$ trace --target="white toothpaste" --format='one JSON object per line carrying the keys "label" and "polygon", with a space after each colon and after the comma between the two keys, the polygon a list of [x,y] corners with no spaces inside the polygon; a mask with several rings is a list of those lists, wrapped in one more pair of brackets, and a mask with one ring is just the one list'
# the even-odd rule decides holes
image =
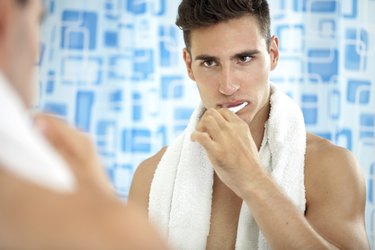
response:
{"label": "white toothpaste", "polygon": [[245,102],[240,105],[233,107],[229,108],[230,111],[234,113],[236,113],[245,107],[248,103],[249,102]]}

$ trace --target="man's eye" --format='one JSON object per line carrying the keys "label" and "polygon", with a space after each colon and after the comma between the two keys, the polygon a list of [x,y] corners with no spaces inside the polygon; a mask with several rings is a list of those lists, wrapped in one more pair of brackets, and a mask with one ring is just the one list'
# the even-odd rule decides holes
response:
{"label": "man's eye", "polygon": [[241,56],[243,57],[239,57],[239,61],[242,63],[246,63],[251,61],[253,58],[252,56]]}
{"label": "man's eye", "polygon": [[205,61],[201,64],[203,64],[203,66],[208,68],[216,66],[216,62],[214,61]]}

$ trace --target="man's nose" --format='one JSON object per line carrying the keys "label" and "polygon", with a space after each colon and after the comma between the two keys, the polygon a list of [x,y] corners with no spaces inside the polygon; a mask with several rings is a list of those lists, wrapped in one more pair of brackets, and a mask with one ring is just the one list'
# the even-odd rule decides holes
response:
{"label": "man's nose", "polygon": [[235,92],[239,90],[240,86],[238,82],[236,82],[233,71],[230,67],[223,67],[220,81],[219,91],[221,94],[229,96],[234,94]]}

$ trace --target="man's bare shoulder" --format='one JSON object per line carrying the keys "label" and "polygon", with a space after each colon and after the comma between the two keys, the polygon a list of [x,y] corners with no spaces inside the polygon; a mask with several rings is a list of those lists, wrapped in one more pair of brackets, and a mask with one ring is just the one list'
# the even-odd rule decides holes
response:
{"label": "man's bare shoulder", "polygon": [[168,147],[164,147],[157,153],[144,161],[138,166],[133,178],[128,198],[129,204],[133,204],[139,207],[147,213],[149,194],[151,185],[154,175],[156,169],[167,148]]}
{"label": "man's bare shoulder", "polygon": [[348,150],[342,147],[337,146],[327,140],[312,134],[307,134],[307,143],[305,163],[305,178],[306,194],[308,205],[324,203],[328,204],[332,202],[337,202],[342,203],[346,201],[348,205],[352,202],[361,206],[362,206],[365,201],[365,184],[363,176],[358,163],[353,154]]}
{"label": "man's bare shoulder", "polygon": [[[366,198],[365,182],[358,163],[353,154],[347,149],[337,146],[322,138],[311,134],[307,134],[307,143],[305,163],[305,182],[307,206],[306,211],[306,217],[314,228],[325,235],[328,240],[335,242],[339,246],[346,246],[350,249],[368,249],[366,234],[364,227],[364,213]],[[339,235],[349,235],[344,239]]]}
{"label": "man's bare shoulder", "polygon": [[321,175],[321,173],[340,173],[350,171],[353,175],[352,171],[356,172],[356,177],[359,172],[358,164],[353,154],[348,150],[342,147],[340,147],[321,137],[308,133],[307,136],[306,159],[305,164],[305,170],[308,173],[313,173]]}
{"label": "man's bare shoulder", "polygon": [[307,142],[305,164],[305,184],[316,187],[318,184],[322,184],[322,188],[327,188],[327,185],[333,185],[331,186],[340,185],[341,190],[343,184],[353,187],[354,184],[358,190],[363,184],[363,178],[357,161],[352,153],[348,150],[342,147],[337,146],[325,139],[315,135],[307,133]]}

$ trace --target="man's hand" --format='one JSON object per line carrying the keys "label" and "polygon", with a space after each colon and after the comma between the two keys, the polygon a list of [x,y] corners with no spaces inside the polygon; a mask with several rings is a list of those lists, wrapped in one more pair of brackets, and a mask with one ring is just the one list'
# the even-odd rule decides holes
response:
{"label": "man's hand", "polygon": [[203,115],[191,137],[192,140],[202,145],[206,150],[216,173],[222,181],[238,195],[242,198],[244,184],[248,185],[250,181],[260,174],[264,175],[264,171],[260,166],[259,154],[255,143],[250,131],[249,126],[236,115],[224,108],[219,110],[213,109],[208,109]]}
{"label": "man's hand", "polygon": [[114,195],[113,189],[105,173],[102,165],[98,156],[94,145],[88,135],[81,132],[70,126],[65,122],[51,115],[43,114],[38,114],[35,118],[36,125],[42,132],[50,143],[71,168],[71,169],[74,174],[78,184],[78,189],[87,188],[99,188],[99,189]]}

